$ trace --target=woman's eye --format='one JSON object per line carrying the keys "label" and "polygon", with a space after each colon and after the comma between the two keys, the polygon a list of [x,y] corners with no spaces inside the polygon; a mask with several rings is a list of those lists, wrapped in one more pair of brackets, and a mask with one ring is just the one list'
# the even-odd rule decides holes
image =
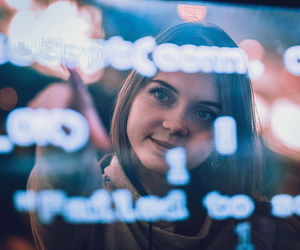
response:
{"label": "woman's eye", "polygon": [[214,121],[212,120],[216,117],[215,116],[212,112],[206,111],[198,111],[197,114],[200,119],[208,122]]}
{"label": "woman's eye", "polygon": [[160,102],[165,102],[163,103],[169,102],[173,101],[171,100],[171,96],[167,93],[167,91],[162,88],[155,88],[150,90],[150,94],[152,94],[155,98],[157,100]]}

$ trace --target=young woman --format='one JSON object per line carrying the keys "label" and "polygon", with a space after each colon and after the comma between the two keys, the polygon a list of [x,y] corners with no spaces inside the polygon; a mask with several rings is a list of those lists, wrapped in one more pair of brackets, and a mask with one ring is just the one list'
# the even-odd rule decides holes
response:
{"label": "young woman", "polygon": [[[214,190],[226,195],[247,194],[256,201],[256,211],[250,219],[252,230],[252,241],[256,249],[280,249],[284,246],[297,249],[296,231],[282,222],[279,227],[278,222],[269,215],[269,207],[261,201],[263,197],[261,187],[262,152],[255,127],[253,96],[251,84],[246,74],[216,74],[173,72],[159,72],[152,78],[146,78],[133,70],[124,83],[117,99],[111,127],[111,136],[114,153],[102,160],[101,165],[103,172],[101,185],[101,176],[93,166],[93,151],[90,146],[79,153],[69,156],[56,149],[40,149],[35,167],[29,180],[29,188],[39,190],[52,188],[68,190],[69,194],[88,195],[97,188],[103,188],[109,191],[120,189],[129,189],[135,201],[142,196],[153,195],[165,197],[170,190],[176,188],[167,182],[166,175],[169,167],[165,159],[166,150],[177,147],[183,147],[186,153],[186,165],[191,177],[190,183],[183,188],[187,196],[187,204],[190,216],[187,220],[179,222],[170,222],[162,221],[150,223],[143,221],[128,223],[120,222],[107,224],[73,225],[57,220],[50,225],[44,225],[32,214],[32,228],[39,249],[236,249],[239,240],[233,229],[240,221],[231,219],[219,221],[211,219],[201,205],[201,200],[207,192]],[[186,23],[173,27],[157,37],[157,44],[170,43],[180,45],[190,44],[198,46],[237,47],[231,38],[219,28],[213,25],[206,26],[196,23]],[[237,140],[238,148],[234,154],[227,156],[219,155],[213,145],[213,123],[216,118],[224,115],[233,117],[237,125]],[[79,110],[85,115],[91,126],[91,138],[103,148],[108,146],[102,127],[96,125],[92,105],[86,92],[79,84],[80,80],[75,72],[71,71],[71,82],[74,86],[73,95],[77,102],[81,100]],[[65,171],[70,166],[73,170]],[[71,177],[76,172],[76,177]]]}

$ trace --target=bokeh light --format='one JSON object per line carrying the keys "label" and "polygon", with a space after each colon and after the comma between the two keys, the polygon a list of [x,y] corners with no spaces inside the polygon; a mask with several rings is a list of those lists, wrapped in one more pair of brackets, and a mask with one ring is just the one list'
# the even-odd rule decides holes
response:
{"label": "bokeh light", "polygon": [[261,78],[263,76],[265,68],[263,63],[261,61],[254,59],[252,60],[250,60],[248,64],[248,73],[249,77],[253,80],[257,80]]}
{"label": "bokeh light", "polygon": [[102,74],[102,67],[86,67],[85,51],[79,50],[87,43],[87,39],[92,38],[100,39],[104,37],[104,32],[102,28],[102,14],[100,10],[91,6],[78,6],[77,1],[52,1],[49,5],[42,8],[36,6],[36,8],[22,9],[18,10],[10,23],[7,34],[9,43],[8,49],[6,53],[10,62],[18,66],[29,66],[31,65],[44,74],[52,75],[66,80],[68,76],[65,71],[61,69],[61,65],[68,60],[76,61],[84,83],[90,83],[99,80]]}
{"label": "bokeh light", "polygon": [[292,74],[297,75],[295,76],[300,76],[300,45],[296,45],[291,47],[286,50],[283,56],[283,61],[287,70]]}
{"label": "bokeh light", "polygon": [[[35,60],[42,65],[50,67],[58,67],[60,64],[60,59],[59,55],[64,52],[63,44],[70,40],[73,43],[80,43],[87,38],[90,25],[85,20],[78,18],[78,9],[75,3],[59,1],[51,4],[44,10],[33,11],[29,10],[22,10],[16,13],[11,22],[8,33],[11,53],[10,54],[10,60],[14,63],[15,58],[15,64],[19,63],[18,59],[23,55],[23,59],[27,58],[30,65]],[[33,53],[36,58],[31,58]],[[24,56],[24,51],[26,52]]]}
{"label": "bokeh light", "polygon": [[267,101],[261,96],[256,94],[255,96],[256,116],[256,126],[258,131],[261,132],[265,130],[269,125],[270,121],[270,107]]}
{"label": "bokeh light", "polygon": [[236,122],[234,118],[230,116],[219,116],[214,122],[213,126],[214,128],[214,142],[215,148],[218,153],[222,155],[230,155],[234,153],[237,149],[238,145],[237,144],[237,127]]}
{"label": "bokeh light", "polygon": [[264,48],[257,40],[249,39],[245,39],[238,44],[240,48],[241,48],[246,51],[247,54],[250,61],[251,60],[255,59],[258,60],[262,60],[264,56]]}
{"label": "bokeh light", "polygon": [[0,33],[0,65],[1,65],[7,62],[6,51],[6,37],[4,35]]}
{"label": "bokeh light", "polygon": [[202,6],[188,5],[182,4],[178,4],[177,7],[177,11],[181,19],[187,22],[199,22],[204,20],[206,16],[207,12],[207,11],[206,7]]}
{"label": "bokeh light", "polygon": [[300,105],[293,103],[287,99],[278,99],[273,105],[271,115],[271,127],[272,131],[276,137],[278,139],[287,147],[300,151]]}
{"label": "bokeh light", "polygon": [[13,8],[16,9],[20,10],[21,9],[25,9],[30,7],[32,3],[32,0],[5,0],[8,5]]}
{"label": "bokeh light", "polygon": [[272,211],[271,212],[274,216],[282,218],[291,216],[293,213],[293,198],[291,195],[287,194],[278,194],[274,196],[273,196],[271,200],[272,207]]}
{"label": "bokeh light", "polygon": [[13,151],[14,145],[11,141],[8,136],[4,135],[0,135],[0,154],[12,153],[11,152]]}
{"label": "bokeh light", "polygon": [[184,148],[180,147],[176,147],[167,151],[165,157],[168,164],[170,168],[167,174],[167,180],[169,184],[174,185],[187,185],[190,179],[189,173],[186,168],[186,153]]}
{"label": "bokeh light", "polygon": [[299,96],[296,98],[299,98],[300,90],[300,76],[296,76],[287,71],[284,67],[280,73],[279,78],[280,83],[289,93],[294,94]]}
{"label": "bokeh light", "polygon": [[18,96],[16,92],[13,88],[9,87],[5,87],[5,88],[0,89],[0,109],[7,111],[8,111],[12,109],[16,106],[18,100]]}

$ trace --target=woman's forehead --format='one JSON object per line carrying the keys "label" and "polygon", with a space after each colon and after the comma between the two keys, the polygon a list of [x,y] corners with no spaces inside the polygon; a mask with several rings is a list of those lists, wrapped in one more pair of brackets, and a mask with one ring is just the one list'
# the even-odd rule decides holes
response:
{"label": "woman's forehead", "polygon": [[212,74],[196,73],[187,73],[179,71],[177,72],[166,72],[160,71],[151,79],[155,81],[159,80],[169,85],[176,89],[179,94],[183,93],[188,95],[203,100],[218,102],[219,101],[219,97],[218,93],[217,86],[215,79]]}

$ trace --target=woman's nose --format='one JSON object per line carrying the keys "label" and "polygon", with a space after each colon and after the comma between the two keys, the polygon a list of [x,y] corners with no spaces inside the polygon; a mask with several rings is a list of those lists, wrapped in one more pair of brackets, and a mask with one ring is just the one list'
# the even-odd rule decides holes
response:
{"label": "woman's nose", "polygon": [[180,112],[167,112],[169,113],[165,118],[163,121],[163,127],[169,131],[170,135],[187,136],[190,134],[190,129],[188,125],[187,120],[184,115],[179,113]]}

